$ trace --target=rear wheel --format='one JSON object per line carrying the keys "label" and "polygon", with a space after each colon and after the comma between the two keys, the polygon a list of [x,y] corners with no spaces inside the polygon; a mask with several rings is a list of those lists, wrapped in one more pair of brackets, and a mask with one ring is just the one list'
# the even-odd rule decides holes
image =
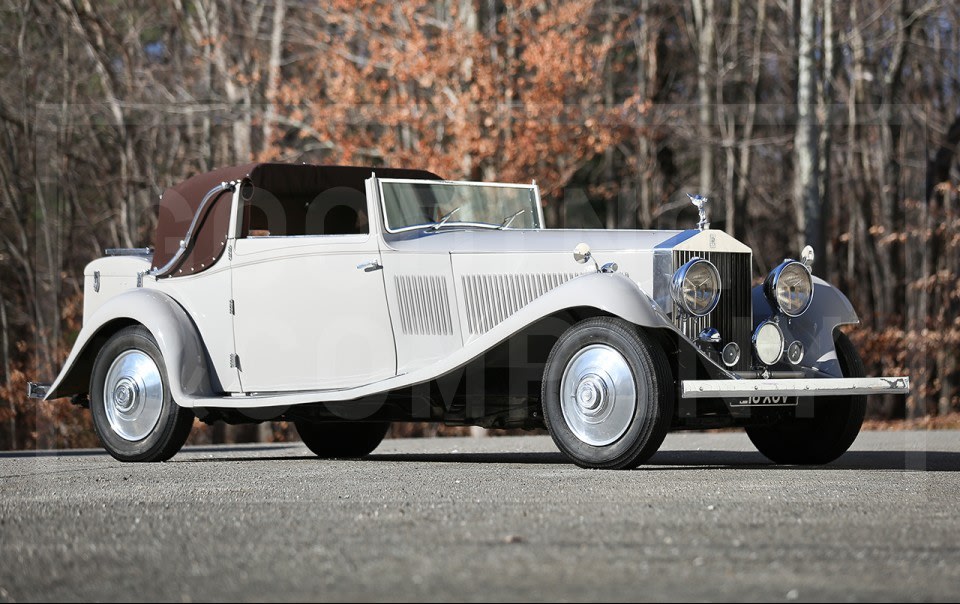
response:
{"label": "rear wheel", "polygon": [[618,318],[597,317],[582,321],[571,327],[558,339],[546,363],[542,387],[542,400],[545,423],[556,445],[578,465],[589,468],[620,469],[637,467],[657,451],[669,428],[673,410],[673,379],[665,353],[653,339],[630,323]]}
{"label": "rear wheel", "polygon": [[296,420],[295,424],[302,441],[313,453],[322,458],[361,458],[372,452],[383,440],[390,426],[390,422],[313,422],[305,420]]}
{"label": "rear wheel", "polygon": [[190,433],[194,416],[191,410],[179,406],[172,400],[166,368],[162,355],[151,333],[145,327],[138,325],[124,328],[109,339],[95,360],[90,387],[90,405],[95,430],[105,449],[119,461],[166,461],[180,450]]}
{"label": "rear wheel", "polygon": [[[831,462],[847,451],[857,437],[865,415],[867,396],[830,396],[815,399],[813,417],[784,420],[772,426],[746,428],[747,435],[760,452],[769,459],[779,464],[817,465]],[[835,342],[838,359],[844,377],[864,377],[866,373],[862,360],[847,336],[841,332],[837,332]]]}

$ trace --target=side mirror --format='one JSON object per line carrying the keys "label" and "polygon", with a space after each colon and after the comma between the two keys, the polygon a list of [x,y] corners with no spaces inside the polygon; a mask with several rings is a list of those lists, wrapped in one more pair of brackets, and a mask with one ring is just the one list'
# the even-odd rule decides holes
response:
{"label": "side mirror", "polygon": [[592,259],[592,254],[589,245],[585,243],[580,243],[574,248],[573,253],[575,261],[580,264],[584,264]]}

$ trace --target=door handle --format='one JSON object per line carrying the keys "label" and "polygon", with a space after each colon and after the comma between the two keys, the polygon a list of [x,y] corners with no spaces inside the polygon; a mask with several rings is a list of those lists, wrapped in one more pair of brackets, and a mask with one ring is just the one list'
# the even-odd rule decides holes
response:
{"label": "door handle", "polygon": [[366,272],[370,272],[383,269],[383,267],[379,261],[380,260],[373,260],[369,261],[363,262],[357,265],[357,269]]}

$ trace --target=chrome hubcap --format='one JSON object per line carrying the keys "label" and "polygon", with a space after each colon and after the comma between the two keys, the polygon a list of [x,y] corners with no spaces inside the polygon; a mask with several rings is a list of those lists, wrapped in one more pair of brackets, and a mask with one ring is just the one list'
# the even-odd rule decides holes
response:
{"label": "chrome hubcap", "polygon": [[580,440],[594,446],[602,446],[610,444],[622,437],[629,427],[636,412],[636,386],[631,369],[624,356],[613,347],[603,344],[594,344],[581,349],[568,362],[561,379],[561,409],[567,425]]}
{"label": "chrome hubcap", "polygon": [[604,406],[606,395],[606,387],[601,377],[595,374],[584,376],[577,386],[575,398],[583,413],[590,415],[594,415]]}
{"label": "chrome hubcap", "polygon": [[127,350],[120,354],[113,362],[108,370],[104,386],[103,397],[107,418],[113,431],[122,438],[129,441],[138,441],[148,437],[159,421],[163,404],[163,386],[159,368],[150,356],[139,350]]}

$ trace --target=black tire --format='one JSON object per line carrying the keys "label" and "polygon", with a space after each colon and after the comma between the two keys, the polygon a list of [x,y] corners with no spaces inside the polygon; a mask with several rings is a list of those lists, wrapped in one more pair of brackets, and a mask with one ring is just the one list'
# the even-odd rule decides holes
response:
{"label": "black tire", "polygon": [[[747,435],[761,453],[775,463],[797,465],[819,465],[831,462],[847,451],[857,437],[866,412],[867,396],[840,396],[815,399],[813,417],[784,420],[772,426],[746,428]],[[866,373],[863,361],[846,335],[838,331],[835,336],[836,353],[844,377],[864,377]]]}
{"label": "black tire", "polygon": [[302,440],[310,450],[320,458],[360,458],[369,454],[381,443],[390,427],[390,422],[313,422],[305,420],[296,420],[295,425]]}
{"label": "black tire", "polygon": [[[674,382],[667,357],[660,345],[646,333],[627,321],[611,317],[596,317],[581,321],[568,329],[556,342],[546,363],[542,385],[542,405],[546,426],[558,448],[580,467],[602,469],[625,469],[634,468],[648,459],[658,450],[670,426],[674,405]],[[612,442],[595,441],[603,444],[592,444],[576,434],[565,416],[561,400],[561,382],[568,365],[574,366],[577,355],[585,352],[596,345],[604,345],[618,352],[629,368],[634,384],[635,406],[633,413],[623,416],[629,423],[619,421],[612,432],[614,436],[625,425],[625,431]],[[593,425],[599,426],[608,420],[604,419]]]}
{"label": "black tire", "polygon": [[[99,352],[94,364],[89,391],[91,411],[95,430],[100,441],[109,454],[118,460],[126,462],[155,462],[168,460],[181,449],[192,428],[194,416],[192,410],[178,406],[172,398],[164,359],[150,331],[141,325],[125,327],[112,336]],[[159,400],[159,416],[155,424],[144,437],[134,440],[124,437],[111,422],[106,405],[114,405],[105,394],[105,382],[112,365],[123,355],[138,352],[152,360],[158,371],[162,394],[153,400]],[[136,412],[136,404],[131,413],[131,418]],[[111,411],[116,417],[116,410]]]}

